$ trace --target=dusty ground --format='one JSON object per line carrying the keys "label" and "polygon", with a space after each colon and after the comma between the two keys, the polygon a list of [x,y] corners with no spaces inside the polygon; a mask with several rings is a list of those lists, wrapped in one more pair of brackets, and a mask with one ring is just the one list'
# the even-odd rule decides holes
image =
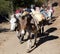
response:
{"label": "dusty ground", "polygon": [[[53,23],[53,24],[45,26],[45,31],[49,33],[50,34],[46,37],[40,39],[38,46],[29,53],[30,54],[60,54],[60,15],[59,17],[60,13],[59,10],[60,12],[60,8],[58,7],[56,7],[55,9],[56,13],[55,11],[54,15],[56,18],[56,19]],[[25,42],[22,44],[20,44],[18,38],[16,36],[16,32],[11,32],[9,31],[10,25],[9,23],[4,23],[0,24],[0,54],[29,54],[27,53],[26,52],[26,48],[27,50],[26,46],[26,42]]]}

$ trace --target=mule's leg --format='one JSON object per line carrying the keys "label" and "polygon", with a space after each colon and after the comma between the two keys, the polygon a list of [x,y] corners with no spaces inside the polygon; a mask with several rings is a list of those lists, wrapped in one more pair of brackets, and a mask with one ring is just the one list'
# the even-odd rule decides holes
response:
{"label": "mule's leg", "polygon": [[25,35],[25,31],[23,30],[19,33],[21,33],[20,36],[20,43],[23,43],[24,35]]}
{"label": "mule's leg", "polygon": [[15,31],[17,32],[17,36],[19,40],[20,39],[20,35],[19,31]]}
{"label": "mule's leg", "polygon": [[27,51],[28,53],[31,49],[31,43],[32,45],[31,40],[28,40],[27,43]]}
{"label": "mule's leg", "polygon": [[17,36],[20,42],[20,44],[22,44],[22,40],[23,38],[20,33],[21,32],[17,31]]}
{"label": "mule's leg", "polygon": [[52,12],[49,16],[49,23],[52,23]]}
{"label": "mule's leg", "polygon": [[43,35],[44,31],[44,26],[42,24],[41,28],[41,32]]}
{"label": "mule's leg", "polygon": [[32,39],[32,33],[29,33],[28,42],[27,40],[27,45],[28,49],[27,47],[27,52],[29,52],[31,48],[32,44],[31,37]]}
{"label": "mule's leg", "polygon": [[44,31],[44,26],[45,22],[44,19],[41,23],[40,28],[41,26],[41,32],[43,35]]}
{"label": "mule's leg", "polygon": [[37,42],[36,44],[37,40],[37,33],[36,31],[34,38],[34,44],[35,48],[36,46]]}
{"label": "mule's leg", "polygon": [[24,35],[20,35],[20,42],[22,45],[23,41]]}
{"label": "mule's leg", "polygon": [[24,35],[22,35],[21,36],[20,31],[15,31],[17,32],[17,36],[20,41],[21,44],[23,41]]}

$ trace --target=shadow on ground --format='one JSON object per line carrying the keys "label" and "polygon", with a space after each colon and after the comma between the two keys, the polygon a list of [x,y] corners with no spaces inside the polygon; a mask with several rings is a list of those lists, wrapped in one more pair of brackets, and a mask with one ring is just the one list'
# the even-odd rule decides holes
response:
{"label": "shadow on ground", "polygon": [[[51,33],[57,30],[57,28],[53,27],[51,28],[50,28],[47,30],[46,31],[47,33],[46,34],[42,34],[38,36],[39,40],[37,43],[35,48],[31,48],[33,49],[29,52],[31,52],[39,46],[47,41],[54,40],[60,38],[58,36],[50,35],[48,34]],[[40,36],[40,37],[39,38],[39,36]]]}
{"label": "shadow on ground", "polygon": [[28,52],[30,53],[31,52],[39,46],[44,43],[51,40],[54,40],[60,37],[52,35],[51,35],[49,36],[47,36],[43,38],[40,38],[40,39],[36,45],[36,47],[35,48],[31,48],[33,49]]}
{"label": "shadow on ground", "polygon": [[6,28],[0,28],[0,33],[3,32],[8,32],[10,30]]}
{"label": "shadow on ground", "polygon": [[53,16],[51,19],[51,23],[49,23],[50,20],[47,21],[47,25],[51,25],[52,24],[57,20],[55,19],[59,17],[57,16]]}
{"label": "shadow on ground", "polygon": [[47,30],[46,31],[47,33],[51,33],[57,30],[57,28],[53,27],[51,28],[50,28]]}

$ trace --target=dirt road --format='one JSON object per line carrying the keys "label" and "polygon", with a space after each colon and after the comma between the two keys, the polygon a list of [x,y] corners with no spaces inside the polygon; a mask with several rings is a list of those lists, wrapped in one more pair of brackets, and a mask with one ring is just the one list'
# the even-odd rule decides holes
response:
{"label": "dirt road", "polygon": [[16,32],[10,32],[9,29],[10,26],[9,23],[4,23],[0,24],[0,54],[60,54],[60,17],[58,16],[54,22],[53,23],[53,24],[45,26],[45,31],[50,33],[49,34],[47,37],[45,37],[40,39],[38,46],[29,53],[26,53],[26,48],[27,50],[26,46],[26,42],[25,42],[22,44],[20,44],[18,38],[16,36]]}

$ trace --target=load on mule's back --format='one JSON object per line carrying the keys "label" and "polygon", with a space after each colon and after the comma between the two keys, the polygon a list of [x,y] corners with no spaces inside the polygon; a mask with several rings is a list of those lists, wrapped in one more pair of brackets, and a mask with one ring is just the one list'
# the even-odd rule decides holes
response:
{"label": "load on mule's back", "polygon": [[[31,45],[32,41],[31,37],[32,39],[32,32],[33,32],[35,36],[34,37],[34,45],[36,45],[36,36],[37,30],[36,25],[35,27],[34,21],[31,15],[29,14],[25,14],[27,15],[24,15],[21,17],[19,23],[21,24],[17,27],[21,28],[17,31],[18,33],[17,37],[18,37],[21,43],[22,43],[24,39],[25,31],[29,33],[28,38],[28,42],[27,40],[28,43],[28,47],[27,45],[28,49],[29,50],[30,50],[32,46]],[[33,22],[33,23],[31,22],[32,20]]]}
{"label": "load on mule's back", "polygon": [[32,12],[32,14],[31,12],[32,17],[38,21],[38,22],[43,20],[44,18],[44,16],[39,12],[32,9],[31,8]]}
{"label": "load on mule's back", "polygon": [[[44,30],[43,22],[44,22],[45,18],[44,15],[39,12],[33,9],[31,9],[33,11],[30,13],[32,16],[35,22],[35,25],[36,25],[38,31],[39,29],[42,30],[42,33],[44,32],[43,30]],[[43,28],[41,29],[41,28]],[[43,29],[43,30],[42,29]]]}

